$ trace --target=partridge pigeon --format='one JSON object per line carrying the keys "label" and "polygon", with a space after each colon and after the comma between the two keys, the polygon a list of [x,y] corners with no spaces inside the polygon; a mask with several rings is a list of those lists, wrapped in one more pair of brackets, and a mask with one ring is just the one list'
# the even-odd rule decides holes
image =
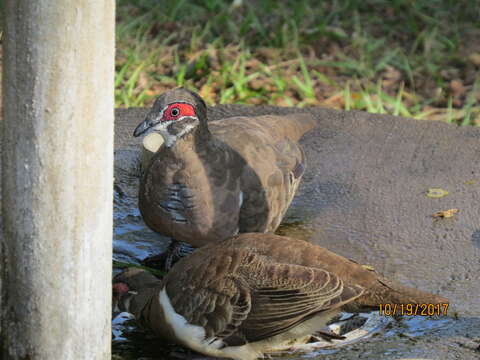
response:
{"label": "partridge pigeon", "polygon": [[442,297],[405,286],[385,278],[374,271],[320,247],[301,240],[269,234],[245,233],[220,242],[210,243],[177,262],[162,281],[142,270],[133,267],[114,277],[113,292],[114,306],[133,314],[140,324],[151,329],[158,335],[196,351],[210,356],[243,360],[254,360],[266,352],[273,351],[287,340],[296,339],[319,330],[342,309],[352,312],[373,310],[385,304],[448,304],[448,300]]}
{"label": "partridge pigeon", "polygon": [[136,127],[134,136],[156,132],[164,136],[164,146],[154,155],[144,173],[139,190],[139,209],[146,224],[152,229],[177,241],[189,244],[191,247],[176,244],[170,249],[166,264],[167,269],[173,260],[173,255],[181,256],[195,248],[245,232],[275,232],[294,196],[306,166],[304,152],[297,142],[303,134],[314,127],[316,122],[309,113],[283,116],[234,117],[217,121],[208,122],[206,105],[199,95],[183,88],[177,88],[161,95],[155,102],[145,120]]}

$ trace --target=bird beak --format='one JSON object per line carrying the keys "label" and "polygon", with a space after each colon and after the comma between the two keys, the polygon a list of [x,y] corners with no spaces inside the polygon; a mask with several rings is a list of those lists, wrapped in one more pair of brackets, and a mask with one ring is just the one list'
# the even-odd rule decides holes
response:
{"label": "bird beak", "polygon": [[135,129],[133,135],[135,137],[137,137],[145,133],[149,130],[156,125],[161,122],[160,118],[155,114],[149,113],[143,122],[140,123]]}

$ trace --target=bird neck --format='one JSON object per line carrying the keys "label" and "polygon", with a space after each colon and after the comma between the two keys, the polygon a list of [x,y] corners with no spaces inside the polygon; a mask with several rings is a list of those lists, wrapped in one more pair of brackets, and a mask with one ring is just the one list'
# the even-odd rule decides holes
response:
{"label": "bird neck", "polygon": [[171,144],[172,145],[168,146],[168,138],[166,142],[168,148],[174,153],[178,153],[194,151],[198,153],[205,149],[207,147],[211,146],[213,142],[213,138],[211,133],[206,123],[207,122],[199,122],[201,123],[187,133],[180,137],[176,137],[175,139],[171,139]]}

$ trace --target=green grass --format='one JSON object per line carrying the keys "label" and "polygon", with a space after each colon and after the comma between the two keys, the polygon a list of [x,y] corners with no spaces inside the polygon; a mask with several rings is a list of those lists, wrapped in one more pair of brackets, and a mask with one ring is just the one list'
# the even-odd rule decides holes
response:
{"label": "green grass", "polygon": [[348,110],[358,109],[373,112],[452,122],[462,125],[480,125],[480,87],[476,79],[480,77],[479,64],[472,60],[476,53],[480,57],[480,9],[474,1],[432,0],[350,0],[323,2],[312,0],[261,1],[249,0],[238,1],[200,0],[193,1],[117,0],[117,47],[116,106],[149,106],[161,92],[176,86],[186,86],[199,92],[209,104],[224,103],[268,104],[284,106],[325,106]]}

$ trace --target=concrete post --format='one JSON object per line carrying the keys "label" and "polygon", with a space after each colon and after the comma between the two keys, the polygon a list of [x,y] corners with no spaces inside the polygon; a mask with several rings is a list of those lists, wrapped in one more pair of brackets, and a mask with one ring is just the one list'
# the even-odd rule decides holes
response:
{"label": "concrete post", "polygon": [[114,73],[114,0],[5,0],[3,103],[4,108],[2,152],[2,216],[3,220],[2,307],[1,359],[55,360],[110,359],[112,224]]}

